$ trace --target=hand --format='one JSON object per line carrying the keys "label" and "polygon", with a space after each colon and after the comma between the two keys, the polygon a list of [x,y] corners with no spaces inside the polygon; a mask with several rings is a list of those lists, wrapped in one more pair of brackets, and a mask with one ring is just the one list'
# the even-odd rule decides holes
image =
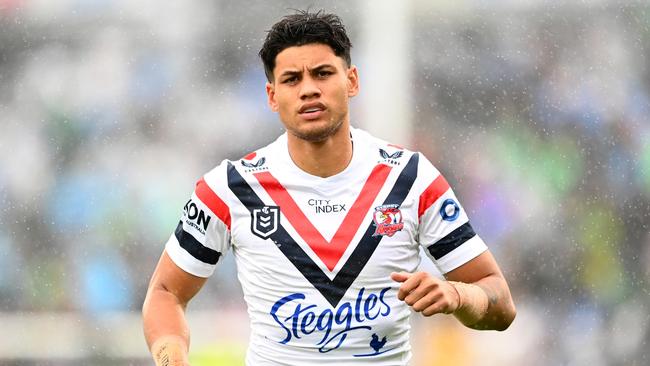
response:
{"label": "hand", "polygon": [[399,289],[397,297],[410,306],[415,312],[420,312],[425,316],[430,316],[434,314],[441,313],[450,314],[457,310],[460,305],[460,295],[453,285],[426,272],[418,272],[414,273],[402,272],[392,272],[391,279],[402,284]]}

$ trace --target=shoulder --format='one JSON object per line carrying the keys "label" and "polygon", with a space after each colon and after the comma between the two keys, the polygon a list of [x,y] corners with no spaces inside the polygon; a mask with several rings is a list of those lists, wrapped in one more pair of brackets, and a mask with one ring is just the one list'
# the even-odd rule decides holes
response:
{"label": "shoulder", "polygon": [[428,158],[418,151],[409,149],[398,144],[393,143],[374,136],[367,132],[357,128],[353,128],[353,135],[355,140],[361,141],[368,151],[376,158],[378,163],[382,163],[388,165],[403,165],[408,162],[415,163],[419,174],[423,173],[427,175],[436,175],[440,174]]}
{"label": "shoulder", "polygon": [[243,156],[237,159],[226,159],[204,175],[203,178],[210,186],[226,185],[228,176],[234,172],[245,173],[256,172],[268,170],[269,167],[284,141],[284,134],[275,141],[267,145],[247,153]]}
{"label": "shoulder", "polygon": [[417,153],[402,146],[395,144],[372,135],[366,131],[356,128],[351,129],[353,140],[356,146],[362,146],[367,153],[379,160],[378,163],[384,163],[388,165],[395,165],[391,163],[396,163],[404,157],[410,158],[409,157]]}

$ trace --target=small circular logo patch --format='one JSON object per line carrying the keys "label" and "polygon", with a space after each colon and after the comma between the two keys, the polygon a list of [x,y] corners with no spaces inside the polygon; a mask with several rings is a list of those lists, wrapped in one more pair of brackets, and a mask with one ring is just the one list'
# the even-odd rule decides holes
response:
{"label": "small circular logo patch", "polygon": [[459,217],[460,213],[460,209],[457,203],[452,199],[448,199],[443,202],[440,210],[440,214],[443,220],[450,221],[454,221]]}

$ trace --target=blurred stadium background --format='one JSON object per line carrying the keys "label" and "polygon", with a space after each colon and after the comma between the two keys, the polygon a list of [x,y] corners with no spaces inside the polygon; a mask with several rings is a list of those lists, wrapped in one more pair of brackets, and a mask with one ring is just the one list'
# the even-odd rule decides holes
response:
{"label": "blurred stadium background", "polygon": [[[646,1],[418,1],[405,2],[369,1],[311,3],[310,8],[337,12],[344,19],[354,44],[353,62],[360,67],[362,94],[353,101],[353,124],[425,153],[444,172],[510,280],[519,316],[505,333],[469,331],[446,317],[413,317],[414,365],[650,365],[650,68],[650,3]],[[273,139],[283,131],[277,117],[266,108],[262,67],[256,56],[267,28],[291,8],[306,8],[305,1],[252,1],[0,0],[0,311],[0,365],[150,365],[138,315],[150,274],[196,180],[223,158],[236,158]],[[248,321],[230,254],[188,310],[193,333],[192,357],[196,365],[241,365],[247,341]]]}

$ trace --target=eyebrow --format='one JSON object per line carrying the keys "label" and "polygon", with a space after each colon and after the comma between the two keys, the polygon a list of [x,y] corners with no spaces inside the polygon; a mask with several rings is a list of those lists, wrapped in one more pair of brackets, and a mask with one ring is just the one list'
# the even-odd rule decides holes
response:
{"label": "eyebrow", "polygon": [[[309,70],[310,73],[317,72],[323,69],[328,68],[335,68],[335,66],[329,63],[323,63],[325,64],[320,64],[310,69]],[[280,76],[281,77],[298,75],[302,73],[302,71],[293,69],[294,70],[288,70],[281,73]]]}

